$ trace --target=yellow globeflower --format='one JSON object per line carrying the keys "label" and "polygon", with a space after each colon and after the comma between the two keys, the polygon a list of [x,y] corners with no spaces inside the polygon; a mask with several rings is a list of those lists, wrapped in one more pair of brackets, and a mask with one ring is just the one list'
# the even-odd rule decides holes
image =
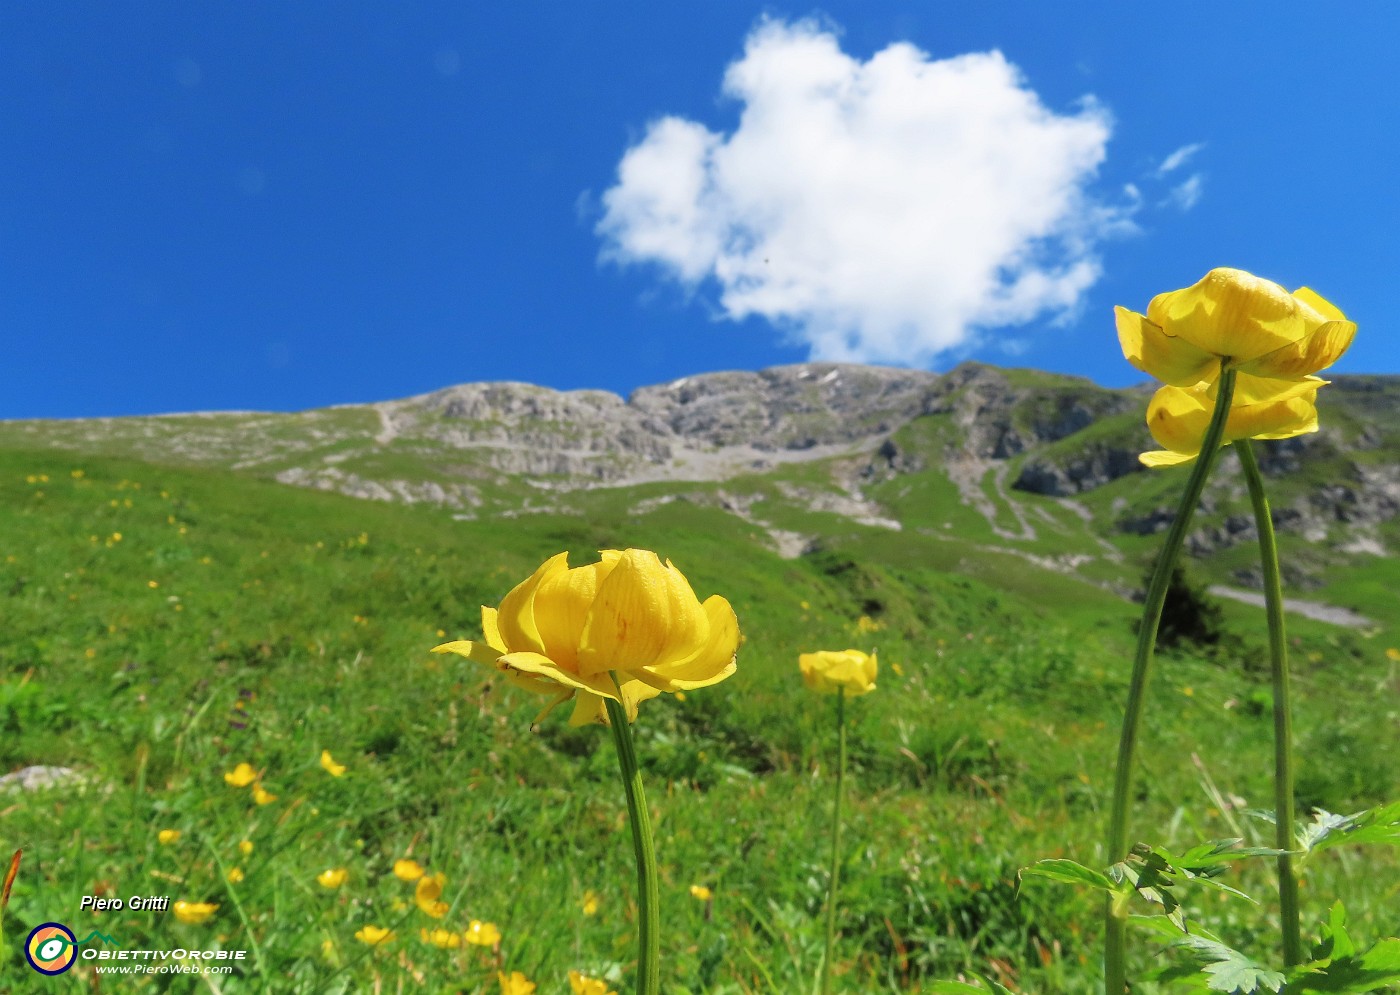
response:
{"label": "yellow globeflower", "polygon": [[420,936],[423,942],[441,949],[455,949],[461,945],[461,936],[455,932],[437,927],[431,931],[423,927],[420,931]]}
{"label": "yellow globeflower", "polygon": [[277,800],[277,796],[268,791],[259,783],[254,783],[252,790],[252,797],[256,804],[260,806],[269,804]]}
{"label": "yellow globeflower", "polygon": [[208,921],[219,908],[218,904],[201,902],[176,901],[173,906],[173,913],[178,921],[186,924],[199,925]]}
{"label": "yellow globeflower", "polygon": [[320,759],[321,766],[331,775],[335,777],[343,776],[346,772],[347,768],[343,765],[336,763],[333,758],[329,750],[323,750]]}
{"label": "yellow globeflower", "polygon": [[581,901],[581,910],[585,916],[594,916],[598,911],[600,902],[598,894],[592,890],[586,890]]}
{"label": "yellow globeflower", "polygon": [[835,694],[844,690],[846,697],[860,696],[874,690],[878,666],[876,655],[850,649],[843,651],[823,651],[799,655],[799,665],[805,686],[810,690],[823,694]]}
{"label": "yellow globeflower", "polygon": [[703,885],[691,885],[689,889],[691,895],[698,901],[707,902],[712,900],[713,896],[713,892],[707,887]]}
{"label": "yellow globeflower", "polygon": [[1126,359],[1139,369],[1168,384],[1184,388],[1217,379],[1224,363],[1248,375],[1281,380],[1296,380],[1332,365],[1348,349],[1357,328],[1340,310],[1307,287],[1289,294],[1282,286],[1237,269],[1216,268],[1193,286],[1155,296],[1143,316],[1120,306],[1114,309],[1119,338]]}
{"label": "yellow globeflower", "polygon": [[421,911],[434,918],[442,918],[449,910],[449,905],[439,900],[446,882],[445,876],[442,872],[429,875],[424,875],[418,881],[415,891],[415,903]]}
{"label": "yellow globeflower", "polygon": [[729,603],[717,594],[700,603],[682,572],[647,549],[603,550],[598,562],[570,569],[565,552],[551,558],[504,598],[498,609],[482,607],[483,641],[458,640],[435,647],[435,652],[455,653],[505,671],[519,687],[554,697],[540,717],[562,702],[576,698],[570,724],[605,722],[604,698],[620,702],[632,720],[639,702],[661,693],[688,690],[718,683],[734,672],[739,636],[737,620]]}
{"label": "yellow globeflower", "polygon": [[463,935],[467,942],[478,946],[493,947],[500,943],[502,936],[497,926],[491,923],[476,920],[472,920]]}
{"label": "yellow globeflower", "polygon": [[246,839],[239,842],[238,847],[239,852],[245,857],[251,855],[254,850],[254,845],[252,841]]}
{"label": "yellow globeflower", "polygon": [[604,981],[588,977],[575,970],[570,970],[568,976],[573,995],[618,995],[615,991],[611,990]]}
{"label": "yellow globeflower", "polygon": [[1227,367],[1238,375],[1222,444],[1246,438],[1279,439],[1317,431],[1316,391],[1327,382],[1311,375],[1335,362],[1349,346],[1357,329],[1339,309],[1306,287],[1290,293],[1279,285],[1236,269],[1218,268],[1191,287],[1158,295],[1150,302],[1146,316],[1117,306],[1115,314],[1120,344],[1129,363],[1165,382],[1149,404],[1148,428],[1165,450],[1140,455],[1141,462],[1155,468],[1193,460],[1198,454],[1214,407],[1219,377]]}
{"label": "yellow globeflower", "polygon": [[226,783],[231,786],[239,788],[246,787],[257,780],[258,774],[251,765],[245,762],[240,762],[232,771],[226,772],[223,776]]}
{"label": "yellow globeflower", "polygon": [[331,890],[340,888],[348,878],[348,870],[344,868],[326,869],[316,876],[317,883],[324,888]]}
{"label": "yellow globeflower", "polygon": [[402,880],[409,882],[416,881],[424,875],[424,869],[415,861],[411,859],[397,859],[393,866],[393,874]]}
{"label": "yellow globeflower", "polygon": [[514,971],[509,976],[502,972],[497,972],[502,995],[534,995],[537,986],[527,978],[522,972]]}
{"label": "yellow globeflower", "polygon": [[179,840],[181,836],[181,831],[176,829],[165,829],[159,831],[157,838],[160,845],[167,845],[172,844]]}
{"label": "yellow globeflower", "polygon": [[[1317,390],[1327,382],[1312,376],[1293,382],[1270,380],[1239,374],[1225,428],[1222,445],[1241,439],[1284,439],[1319,430],[1316,403]],[[1215,404],[1215,384],[1203,382],[1187,389],[1168,385],[1158,389],[1148,406],[1147,425],[1153,437],[1165,450],[1140,454],[1140,462],[1155,468],[1189,462],[1198,456]]]}
{"label": "yellow globeflower", "polygon": [[392,930],[374,925],[367,925],[355,932],[355,938],[368,945],[378,945],[392,942],[396,939],[396,935]]}
{"label": "yellow globeflower", "polygon": [[239,883],[243,881],[245,877],[245,873],[240,867],[232,867],[226,874],[226,880],[230,883]]}

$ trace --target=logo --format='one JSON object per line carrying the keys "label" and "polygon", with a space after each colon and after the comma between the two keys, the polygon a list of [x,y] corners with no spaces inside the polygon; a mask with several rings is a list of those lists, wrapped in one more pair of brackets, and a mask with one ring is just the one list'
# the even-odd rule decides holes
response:
{"label": "logo", "polygon": [[80,942],[66,925],[54,922],[39,925],[31,931],[25,945],[25,957],[32,968],[39,973],[50,976],[61,974],[70,969],[78,955],[77,948],[96,940],[118,947],[114,938],[95,930]]}
{"label": "logo", "polygon": [[25,955],[30,966],[39,973],[51,976],[65,973],[77,959],[77,941],[72,931],[62,923],[51,922],[39,925],[30,932],[25,947]]}

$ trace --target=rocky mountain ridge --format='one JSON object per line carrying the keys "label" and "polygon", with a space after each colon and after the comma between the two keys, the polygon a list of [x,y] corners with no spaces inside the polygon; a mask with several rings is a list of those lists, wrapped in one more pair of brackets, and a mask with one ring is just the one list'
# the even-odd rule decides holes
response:
{"label": "rocky mountain ridge", "polygon": [[[599,390],[558,391],[519,382],[467,383],[400,400],[291,413],[215,413],[134,418],[0,423],[0,445],[65,449],[228,468],[364,498],[442,505],[470,516],[566,509],[574,491],[662,484],[675,488],[776,474],[771,498],[885,527],[898,527],[900,517],[870,496],[884,484],[935,472],[955,483],[961,502],[979,512],[999,539],[1031,539],[1036,533],[1024,502],[1038,498],[1057,499],[1103,533],[1146,534],[1165,528],[1173,507],[1116,495],[1108,508],[1087,509],[1075,503],[1143,470],[1136,455],[1152,445],[1142,418],[1151,388],[1106,389],[1079,378],[966,363],[945,374],[852,364],[804,363],[756,371],[701,374],[636,390],[627,399]],[[1264,447],[1263,466],[1284,485],[1274,503],[1279,528],[1356,553],[1383,554],[1400,508],[1400,377],[1339,377],[1322,393],[1323,432]],[[1238,510],[1242,484],[1227,463],[1206,498],[1206,514],[1190,541],[1199,554],[1252,539],[1252,521]],[[821,465],[826,478],[818,484],[779,480],[785,467]],[[689,499],[709,501],[752,519],[751,504],[715,491],[698,498],[692,488]]]}

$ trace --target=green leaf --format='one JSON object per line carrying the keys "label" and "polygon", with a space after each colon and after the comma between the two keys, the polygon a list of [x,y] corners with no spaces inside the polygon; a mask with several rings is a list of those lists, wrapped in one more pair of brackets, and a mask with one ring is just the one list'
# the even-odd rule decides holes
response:
{"label": "green leaf", "polygon": [[1101,872],[1089,868],[1072,860],[1058,858],[1041,860],[1019,872],[1022,877],[1029,876],[1040,877],[1059,882],[1093,888],[1111,893],[1116,893],[1126,890]]}
{"label": "green leaf", "polygon": [[1191,935],[1178,940],[1175,946],[1189,950],[1207,977],[1208,990],[1236,995],[1248,995],[1260,991],[1280,992],[1285,982],[1285,976],[1254,961],[1246,955],[1216,940],[1200,936]]}
{"label": "green leaf", "polygon": [[1300,843],[1309,854],[1344,844],[1377,843],[1400,847],[1400,802],[1393,802],[1376,808],[1347,816],[1341,816],[1318,809],[1312,821],[1300,829]]}
{"label": "green leaf", "polygon": [[1361,957],[1352,956],[1333,960],[1329,963],[1307,965],[1288,982],[1287,995],[1302,995],[1306,993],[1328,993],[1332,995],[1363,995],[1383,986],[1400,982],[1400,939],[1388,938],[1379,941]]}
{"label": "green leaf", "polygon": [[[1133,925],[1146,931],[1151,932],[1163,937],[1171,942],[1179,941],[1183,934],[1181,929],[1165,916],[1160,915],[1152,916],[1134,915],[1129,916],[1129,922]],[[1217,936],[1199,925],[1193,923],[1190,929],[1192,935],[1199,936],[1216,942],[1220,942]]]}
{"label": "green leaf", "polygon": [[934,982],[931,988],[927,989],[932,995],[984,995],[989,991],[997,995],[1015,995],[1009,989],[988,979],[979,973],[975,975],[989,987],[981,988],[961,982],[949,981],[942,981]]}

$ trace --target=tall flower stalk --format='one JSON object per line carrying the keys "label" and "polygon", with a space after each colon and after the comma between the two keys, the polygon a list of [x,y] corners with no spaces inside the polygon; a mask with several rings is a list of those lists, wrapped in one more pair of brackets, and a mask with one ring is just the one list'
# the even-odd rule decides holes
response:
{"label": "tall flower stalk", "polygon": [[838,749],[831,833],[831,863],[827,901],[824,950],[819,977],[820,995],[829,995],[831,988],[831,975],[835,944],[841,857],[842,806],[845,770],[847,763],[847,738],[845,718],[845,702],[847,698],[863,695],[874,690],[878,667],[877,655],[850,649],[843,651],[825,651],[799,655],[799,667],[806,687],[819,694],[836,696],[836,717]]}
{"label": "tall flower stalk", "polygon": [[641,995],[655,995],[659,990],[659,887],[654,842],[646,799],[629,724],[622,704],[607,699],[606,706],[627,802],[632,841],[637,865],[639,926],[638,945],[637,992]]}
{"label": "tall flower stalk", "polygon": [[1294,782],[1292,761],[1291,694],[1278,552],[1271,514],[1258,463],[1248,441],[1243,439],[1237,446],[1251,501],[1259,539],[1269,637],[1273,700],[1275,768],[1274,777],[1276,848],[1282,852],[1277,858],[1284,966],[1293,967],[1303,961],[1297,882],[1292,865],[1292,853],[1296,846]]}
{"label": "tall flower stalk", "polygon": [[838,736],[838,752],[831,832],[832,847],[824,947],[820,989],[822,995],[829,995],[832,959],[834,950],[840,870],[841,816],[843,786],[847,755],[847,743],[845,721],[845,691],[843,687],[836,693],[836,709]]}
{"label": "tall flower stalk", "polygon": [[[1132,786],[1134,758],[1158,630],[1169,581],[1210,472],[1218,457],[1234,392],[1235,372],[1229,369],[1222,375],[1214,409],[1201,446],[1206,456],[1196,460],[1181,501],[1151,575],[1139,627],[1137,645],[1117,755],[1107,854],[1110,861],[1119,861],[1128,855],[1128,818]],[[1105,992],[1118,995],[1126,989],[1126,932],[1128,909],[1123,898],[1111,896],[1105,901]]]}

